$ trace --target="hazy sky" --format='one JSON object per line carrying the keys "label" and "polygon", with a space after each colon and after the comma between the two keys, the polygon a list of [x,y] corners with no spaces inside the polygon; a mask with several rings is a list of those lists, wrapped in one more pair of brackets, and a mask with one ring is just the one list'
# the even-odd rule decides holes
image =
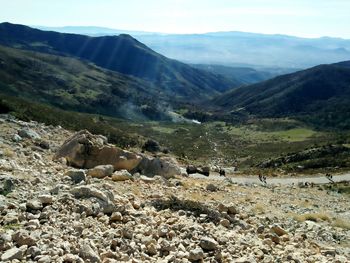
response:
{"label": "hazy sky", "polygon": [[331,36],[350,38],[350,0],[0,0],[0,22],[5,21],[30,25],[53,26],[81,25],[86,26],[100,26],[120,29],[172,33],[198,33],[218,31],[240,31],[264,33],[276,33],[308,37]]}

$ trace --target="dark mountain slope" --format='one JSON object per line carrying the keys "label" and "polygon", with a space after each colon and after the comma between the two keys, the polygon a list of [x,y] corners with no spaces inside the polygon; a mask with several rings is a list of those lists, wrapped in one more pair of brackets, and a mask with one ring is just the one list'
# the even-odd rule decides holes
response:
{"label": "dark mountain slope", "polygon": [[[87,112],[127,118],[132,119],[138,119],[146,116],[152,119],[161,119],[166,117],[164,110],[161,106],[168,103],[167,95],[162,90],[148,82],[140,79],[115,72],[103,69],[92,64],[85,63],[77,59],[35,52],[16,49],[0,46],[0,92],[6,94],[52,105],[68,110]],[[176,100],[171,100],[172,105],[176,105]]]}
{"label": "dark mountain slope", "polygon": [[350,128],[350,62],[343,62],[341,63],[326,65],[322,65],[306,70],[282,76],[260,83],[246,87],[233,90],[223,95],[216,98],[212,101],[215,105],[219,106],[226,110],[233,111],[244,110],[250,114],[266,117],[296,116],[304,119],[321,126],[337,126],[341,128]]}
{"label": "dark mountain slope", "polygon": [[101,67],[129,75],[135,76],[152,82],[172,96],[183,98],[199,99],[213,95],[233,87],[234,83],[224,77],[196,69],[174,60],[169,59],[155,52],[128,35],[96,37],[90,37],[82,35],[57,33],[55,32],[43,31],[20,25],[16,25],[8,23],[2,23],[0,26],[0,44],[18,48],[31,50],[53,54],[60,55],[72,56],[92,62]]}

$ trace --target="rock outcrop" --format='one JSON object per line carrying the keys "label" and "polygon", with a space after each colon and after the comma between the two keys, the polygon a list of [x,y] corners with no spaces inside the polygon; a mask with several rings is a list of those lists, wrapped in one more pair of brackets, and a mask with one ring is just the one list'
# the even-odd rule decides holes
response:
{"label": "rock outcrop", "polygon": [[97,135],[93,135],[86,130],[82,130],[66,140],[54,156],[54,160],[57,160],[63,157],[67,160],[67,164],[74,167],[88,169],[93,168],[99,165],[113,165],[115,171],[124,169],[129,171],[138,166],[142,158],[136,154],[119,148],[112,145],[108,144],[105,137]]}

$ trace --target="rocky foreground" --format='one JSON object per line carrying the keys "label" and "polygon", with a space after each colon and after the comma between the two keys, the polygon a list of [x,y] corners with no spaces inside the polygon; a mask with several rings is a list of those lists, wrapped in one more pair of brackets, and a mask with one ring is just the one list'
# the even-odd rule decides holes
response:
{"label": "rocky foreground", "polygon": [[[244,185],[234,184],[228,180],[220,182],[203,179],[188,178],[181,176],[151,176],[147,158],[145,170],[132,171],[134,167],[123,166],[126,170],[118,171],[115,166],[106,165],[88,169],[75,169],[69,166],[69,158],[55,158],[62,144],[74,134],[59,127],[47,126],[33,122],[23,122],[2,114],[0,118],[0,256],[2,262],[242,262],[350,262],[350,225],[349,196],[317,187],[276,186]],[[162,169],[164,163],[157,161]],[[139,158],[133,155],[132,160]],[[102,145],[105,138],[101,137]],[[146,170],[148,177],[143,174]]]}

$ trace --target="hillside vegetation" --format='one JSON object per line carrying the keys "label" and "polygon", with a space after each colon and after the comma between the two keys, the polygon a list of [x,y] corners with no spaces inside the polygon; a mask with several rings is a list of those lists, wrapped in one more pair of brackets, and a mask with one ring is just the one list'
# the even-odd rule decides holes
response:
{"label": "hillside vegetation", "polygon": [[347,62],[328,65],[322,65],[309,69],[291,74],[280,76],[270,80],[246,87],[236,89],[214,99],[212,103],[226,111],[233,112],[243,112],[260,117],[294,117],[317,127],[346,129],[350,129],[350,68]]}
{"label": "hillside vegetation", "polygon": [[[160,88],[154,86],[150,83],[137,78],[106,70],[91,64],[72,58],[52,55],[30,51],[26,51],[0,46],[0,92],[19,97],[32,99],[38,102],[50,104],[67,110],[80,111],[133,119],[158,119],[167,118],[163,110],[162,105],[167,103],[168,98]],[[174,99],[171,104],[175,105],[176,101]]]}
{"label": "hillside vegetation", "polygon": [[129,35],[94,37],[72,34],[66,34],[48,31],[42,31],[25,26],[6,23],[0,25],[0,44],[12,47],[42,52],[51,54],[69,56],[85,60],[93,63],[100,67],[136,77],[149,81],[173,98],[180,98],[184,100],[198,101],[227,90],[237,85],[223,76],[192,68],[187,65],[177,61],[169,59],[155,52]]}
{"label": "hillside vegetation", "polygon": [[[123,147],[141,149],[144,142],[149,138],[157,141],[181,162],[187,164],[206,164],[230,167],[237,167],[244,173],[256,172],[256,166],[266,161],[277,159],[302,151],[332,144],[345,145],[350,144],[348,132],[319,132],[305,126],[300,122],[287,119],[265,119],[253,120],[248,123],[234,125],[222,122],[210,122],[202,124],[179,123],[169,122],[135,122],[92,114],[64,111],[48,105],[35,103],[22,99],[0,94],[0,113],[10,113],[23,120],[34,120],[53,125],[60,125],[68,129],[75,130],[87,129],[93,133],[106,135],[111,142]],[[331,156],[327,157],[328,161],[317,164],[317,159],[313,162],[314,166],[319,168],[306,171],[312,173],[332,169],[347,169],[350,165],[349,154],[333,156],[336,160]],[[300,172],[300,169],[294,169],[300,164],[297,162],[285,168],[289,172]],[[267,172],[272,173],[277,169],[267,167]]]}

